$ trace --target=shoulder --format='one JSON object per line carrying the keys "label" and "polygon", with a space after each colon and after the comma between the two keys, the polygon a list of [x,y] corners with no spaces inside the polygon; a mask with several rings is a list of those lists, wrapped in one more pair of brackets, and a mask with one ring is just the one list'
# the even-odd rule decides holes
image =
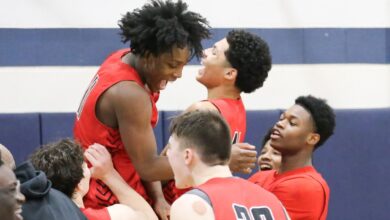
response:
{"label": "shoulder", "polygon": [[298,175],[293,177],[287,178],[283,181],[282,181],[278,184],[277,185],[275,189],[283,192],[288,193],[292,196],[296,198],[302,198],[302,199],[306,198],[312,200],[310,199],[316,198],[318,199],[324,197],[325,193],[324,188],[321,183],[317,180],[308,175]]}
{"label": "shoulder", "polygon": [[212,103],[210,101],[204,100],[206,101],[201,101],[194,103],[186,109],[186,112],[194,111],[199,110],[205,110],[218,111],[217,107]]}
{"label": "shoulder", "polygon": [[183,219],[192,220],[200,219],[205,220],[210,220],[214,219],[214,214],[212,208],[205,200],[200,197],[196,195],[190,194],[184,194],[172,204],[171,209],[170,219],[173,220],[179,220]]}
{"label": "shoulder", "polygon": [[149,95],[147,91],[135,82],[133,81],[120,81],[112,86],[105,92],[108,96],[112,98],[123,99],[132,99],[149,98]]}
{"label": "shoulder", "polygon": [[145,220],[147,219],[147,215],[143,213],[139,212],[138,212],[134,210],[128,206],[121,204],[117,204],[107,207],[107,210],[109,214],[109,219],[114,220],[119,220],[134,219]]}
{"label": "shoulder", "polygon": [[248,180],[249,181],[253,183],[259,184],[264,182],[265,181],[270,178],[273,178],[275,171],[271,170],[269,171],[259,171],[251,176]]}
{"label": "shoulder", "polygon": [[[125,113],[125,115],[139,115],[139,113],[143,113],[146,115],[151,115],[148,113],[152,110],[151,99],[150,94],[143,88],[134,81],[121,81],[111,87],[103,94],[103,98],[107,100],[104,101],[108,103],[113,107],[117,114]],[[137,114],[132,113],[137,112]]]}

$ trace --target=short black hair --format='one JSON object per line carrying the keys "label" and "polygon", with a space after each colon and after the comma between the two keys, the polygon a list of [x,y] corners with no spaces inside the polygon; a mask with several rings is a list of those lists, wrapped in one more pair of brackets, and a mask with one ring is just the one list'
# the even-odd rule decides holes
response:
{"label": "short black hair", "polygon": [[320,146],[333,134],[336,123],[335,120],[335,115],[333,110],[327,103],[325,99],[317,98],[311,95],[306,96],[301,96],[296,99],[294,104],[300,105],[309,112],[313,120],[314,124],[314,131],[320,135],[320,141],[316,144],[315,149],[316,149]]}
{"label": "short black hair", "polygon": [[195,111],[185,113],[178,116],[173,119],[170,126],[170,133],[177,136],[182,141],[181,143],[186,147],[194,147],[200,155],[201,160],[206,164],[211,166],[227,164],[230,158],[231,146],[231,141],[230,130],[225,120],[221,117],[219,113],[211,111],[201,111],[197,110]]}
{"label": "short black hair", "polygon": [[263,84],[266,79],[271,68],[272,62],[271,56],[268,45],[263,39],[256,35],[243,30],[231,30],[226,37],[229,47],[227,51],[225,51],[225,55],[229,63],[238,71],[235,86],[242,91],[246,93],[250,93],[263,86]]}
{"label": "short black hair", "polygon": [[170,52],[174,46],[181,48],[188,46],[191,53],[191,58],[195,55],[198,59],[203,55],[202,39],[210,38],[209,26],[207,20],[197,13],[187,10],[188,5],[180,0],[176,2],[156,0],[152,0],[151,2],[146,4],[140,9],[135,9],[134,11],[126,13],[119,22],[123,43],[130,41],[130,47],[133,53],[142,56],[147,56],[150,54],[157,56],[163,53]]}
{"label": "short black hair", "polygon": [[70,198],[72,198],[74,192],[77,186],[83,177],[83,170],[82,166],[84,161],[83,155],[83,151],[80,145],[70,139],[63,139],[59,141],[45,145],[44,145],[36,150],[30,157],[31,162],[37,170],[42,170],[46,174],[48,179],[52,182],[52,187],[62,192]]}

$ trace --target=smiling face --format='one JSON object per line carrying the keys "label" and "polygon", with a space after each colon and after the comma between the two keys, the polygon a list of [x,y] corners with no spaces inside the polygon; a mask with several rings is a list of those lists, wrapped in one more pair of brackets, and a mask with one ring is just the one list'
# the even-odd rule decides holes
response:
{"label": "smiling face", "polygon": [[260,155],[258,158],[258,162],[259,168],[261,171],[268,170],[277,170],[280,168],[282,157],[281,158],[281,153],[273,148],[270,144],[271,140],[268,140],[261,150]]}
{"label": "smiling face", "polygon": [[184,66],[189,60],[190,52],[187,47],[183,48],[174,47],[171,52],[163,53],[159,56],[155,56],[151,55],[147,57],[142,59],[142,68],[140,73],[151,91],[156,92],[165,89],[167,83],[172,82],[181,77]]}
{"label": "smiling face", "polygon": [[282,155],[297,152],[301,150],[306,146],[315,144],[316,138],[319,134],[314,133],[313,119],[311,117],[310,113],[300,105],[294,105],[288,109],[281,115],[279,120],[273,128],[273,131],[271,135],[271,146],[282,153]]}
{"label": "smiling face", "polygon": [[223,81],[225,72],[226,73],[232,68],[227,59],[225,55],[225,51],[227,51],[229,47],[228,41],[224,38],[213,45],[213,47],[204,50],[204,55],[202,61],[203,68],[200,69],[197,76],[196,80],[207,87],[205,88],[213,88],[220,85]]}
{"label": "smiling face", "polygon": [[8,199],[12,201],[13,212],[14,214],[14,219],[21,220],[24,218],[21,216],[22,208],[22,204],[24,203],[25,199],[24,195],[20,192],[20,184],[12,170],[5,166],[5,165],[1,165],[3,166],[0,166],[0,189],[7,191],[8,194],[10,198]]}

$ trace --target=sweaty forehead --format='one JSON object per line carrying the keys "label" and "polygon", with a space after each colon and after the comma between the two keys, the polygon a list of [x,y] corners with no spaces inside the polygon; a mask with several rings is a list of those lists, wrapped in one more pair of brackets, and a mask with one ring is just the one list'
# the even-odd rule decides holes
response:
{"label": "sweaty forehead", "polygon": [[225,51],[229,48],[229,45],[226,39],[227,38],[224,38],[215,43],[215,46],[218,50]]}

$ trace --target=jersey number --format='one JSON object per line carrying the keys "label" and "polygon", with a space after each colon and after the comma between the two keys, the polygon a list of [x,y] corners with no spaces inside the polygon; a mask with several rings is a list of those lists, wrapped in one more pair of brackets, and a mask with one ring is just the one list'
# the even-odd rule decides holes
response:
{"label": "jersey number", "polygon": [[100,77],[96,74],[94,78],[92,80],[88,87],[88,88],[84,94],[84,95],[77,111],[77,119],[79,119],[81,115],[83,108],[85,104],[86,100],[89,95],[91,91],[97,83],[99,78]]}
{"label": "jersey number", "polygon": [[252,220],[250,219],[257,220],[274,220],[274,218],[271,211],[268,207],[264,206],[260,207],[251,207],[250,210],[250,214],[248,211],[246,207],[237,204],[233,204],[233,207],[236,217],[237,220]]}

